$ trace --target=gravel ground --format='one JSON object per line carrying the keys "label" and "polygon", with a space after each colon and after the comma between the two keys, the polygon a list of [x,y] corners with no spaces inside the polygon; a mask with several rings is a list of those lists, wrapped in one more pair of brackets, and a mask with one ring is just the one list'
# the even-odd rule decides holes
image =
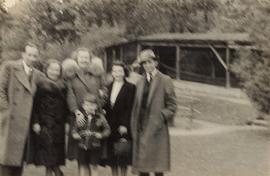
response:
{"label": "gravel ground", "polygon": [[[194,133],[193,135],[173,134],[171,138],[172,156],[172,171],[166,175],[171,176],[245,176],[270,176],[270,134],[266,129],[260,128],[251,128],[253,127],[244,128],[240,127],[242,130],[225,130],[221,132],[202,135],[196,135],[199,133]],[[44,176],[45,174],[43,168],[36,168],[33,166],[28,166],[25,170],[24,176]],[[76,162],[67,162],[67,166],[63,169],[66,176],[76,176]],[[111,176],[109,168],[100,168],[100,176]],[[130,172],[128,175],[132,175]]]}
{"label": "gravel ground", "polygon": [[270,176],[270,133],[263,130],[251,130],[244,130],[220,133],[208,135],[192,136],[176,136],[172,137],[172,161],[173,163],[172,172],[168,175],[173,176],[179,176],[183,175],[188,176]]}

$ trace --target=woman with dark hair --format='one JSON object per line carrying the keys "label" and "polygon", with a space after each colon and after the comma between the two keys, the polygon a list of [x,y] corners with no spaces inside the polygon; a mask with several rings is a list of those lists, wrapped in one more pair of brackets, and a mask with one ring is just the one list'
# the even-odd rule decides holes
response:
{"label": "woman with dark hair", "polygon": [[131,111],[133,106],[133,102],[136,89],[135,85],[132,84],[126,81],[126,79],[129,75],[128,69],[126,67],[124,63],[120,61],[115,61],[112,66],[112,72],[113,82],[108,86],[108,90],[109,100],[105,105],[106,114],[106,118],[111,128],[111,134],[108,139],[108,158],[105,163],[110,166],[112,170],[112,175],[116,176],[120,175],[125,176],[127,175],[127,166],[131,164],[131,147],[130,151],[122,155],[117,154],[117,150],[116,145],[121,139],[130,143],[132,142],[130,130],[130,123]]}
{"label": "woman with dark hair", "polygon": [[54,172],[55,176],[62,176],[63,174],[61,170],[60,171],[60,166],[65,164],[65,125],[68,114],[68,108],[66,100],[67,89],[61,77],[62,68],[60,63],[56,60],[50,59],[45,66],[45,73],[47,77],[51,80],[55,82],[55,85],[46,84],[42,83],[37,85],[37,91],[34,98],[34,102],[32,114],[32,129],[30,147],[31,145],[31,150],[28,157],[28,162],[47,167],[46,168],[46,176],[52,176]]}

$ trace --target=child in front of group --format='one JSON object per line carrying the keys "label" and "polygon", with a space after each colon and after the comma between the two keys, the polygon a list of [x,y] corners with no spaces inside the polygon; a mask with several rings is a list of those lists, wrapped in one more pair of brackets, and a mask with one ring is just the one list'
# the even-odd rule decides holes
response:
{"label": "child in front of group", "polygon": [[100,106],[100,101],[96,95],[92,94],[87,94],[84,99],[82,106],[85,119],[85,122],[83,126],[75,126],[72,131],[72,135],[74,139],[78,140],[78,154],[79,176],[85,176],[98,175],[97,170],[97,166],[100,162],[104,153],[103,139],[110,135],[110,128],[103,114],[104,114]]}

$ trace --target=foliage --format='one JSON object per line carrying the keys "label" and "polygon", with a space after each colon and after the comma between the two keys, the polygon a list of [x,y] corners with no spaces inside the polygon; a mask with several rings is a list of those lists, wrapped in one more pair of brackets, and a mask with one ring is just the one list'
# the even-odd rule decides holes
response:
{"label": "foliage", "polygon": [[[257,48],[266,53],[269,49],[270,45],[270,1],[266,0],[199,0],[195,1],[187,0],[91,0],[56,0],[58,1],[44,0],[40,1],[34,0],[29,0],[19,1],[16,6],[11,8],[7,12],[3,6],[4,0],[0,0],[0,15],[1,45],[0,47],[2,51],[1,55],[3,59],[18,59],[25,43],[30,40],[33,41],[40,46],[41,54],[42,58],[56,58],[61,60],[69,56],[74,49],[79,46],[86,46],[98,55],[102,55],[102,49],[106,46],[117,42],[135,38],[138,36],[162,32],[207,32],[211,31],[226,32],[248,32],[254,41]],[[269,73],[269,54],[262,58],[258,53],[244,51],[237,54],[240,60],[237,60],[232,69],[239,77],[242,81],[243,87],[251,98],[263,112],[269,113],[269,100],[267,96],[270,92],[268,83]]]}
{"label": "foliage", "polygon": [[242,14],[243,18],[239,18],[234,15],[234,21],[241,21],[240,25],[234,25],[238,30],[248,32],[251,36],[257,48],[256,51],[252,50],[247,51],[245,50],[238,52],[238,59],[233,65],[232,69],[240,79],[243,87],[246,92],[252,101],[256,104],[258,108],[262,113],[269,114],[270,112],[270,76],[270,56],[269,52],[270,42],[270,37],[269,33],[270,25],[270,17],[269,19],[270,11],[270,1],[246,1],[245,6],[241,6],[234,14]]}
{"label": "foliage", "polygon": [[[170,1],[156,0],[101,0],[97,1],[93,0],[86,1],[69,0],[57,1],[45,0],[41,1],[31,0],[25,0],[17,2],[16,6],[9,9],[9,14],[15,19],[11,27],[4,31],[2,47],[3,51],[2,55],[4,59],[17,59],[25,42],[29,40],[35,41],[40,46],[42,55],[45,58],[57,57],[58,59],[68,57],[66,51],[70,51],[71,46],[78,46],[83,45],[99,53],[102,48],[110,44],[143,35],[160,32],[203,32],[208,30],[211,25],[210,15],[214,10],[218,8],[216,1],[212,0],[200,0],[195,2],[189,1],[180,1],[174,0]],[[200,14],[204,14],[203,18]]]}

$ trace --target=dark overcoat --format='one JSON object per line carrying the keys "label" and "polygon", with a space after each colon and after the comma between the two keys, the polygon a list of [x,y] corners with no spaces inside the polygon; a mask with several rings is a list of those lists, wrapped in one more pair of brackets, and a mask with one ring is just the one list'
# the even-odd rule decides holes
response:
{"label": "dark overcoat", "polygon": [[42,82],[42,80],[45,80],[45,75],[33,68],[31,81],[29,79],[24,70],[23,64],[21,60],[18,61],[10,61],[3,63],[1,70],[0,77],[0,164],[10,166],[21,166],[23,159],[24,151],[28,136],[30,127],[29,128],[33,101],[33,97],[36,91],[36,86],[38,82]]}
{"label": "dark overcoat", "polygon": [[66,164],[65,163],[65,124],[67,120],[69,112],[66,100],[67,88],[63,81],[60,80],[56,82],[57,87],[47,84],[42,83],[37,85],[37,91],[34,98],[33,109],[32,114],[31,127],[32,128],[35,123],[39,124],[41,127],[41,131],[38,135],[31,129],[30,137],[28,148],[27,157],[27,162],[36,164],[37,165],[43,165],[48,167],[52,167]]}
{"label": "dark overcoat", "polygon": [[[160,72],[157,72],[150,85],[150,88],[147,100],[147,111],[145,116],[148,120],[144,120],[144,124],[140,124],[140,113],[142,101],[143,92],[146,81],[145,77],[140,79],[137,84],[137,88],[133,111],[132,116],[131,124],[133,141],[133,159],[132,164],[134,172],[162,172],[170,170],[170,143],[168,129],[168,119],[173,117],[176,111],[176,98],[174,88],[172,81],[169,77],[165,75]],[[143,127],[143,131],[139,130]]]}

